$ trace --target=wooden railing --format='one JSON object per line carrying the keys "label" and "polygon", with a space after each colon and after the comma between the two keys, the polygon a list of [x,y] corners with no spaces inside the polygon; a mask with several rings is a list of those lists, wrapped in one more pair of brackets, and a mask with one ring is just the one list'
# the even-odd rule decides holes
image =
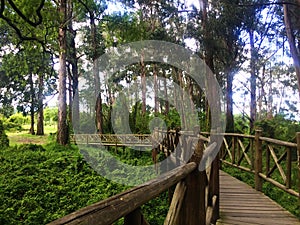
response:
{"label": "wooden railing", "polygon": [[105,146],[139,146],[150,147],[152,146],[152,142],[151,135],[149,134],[74,134],[70,136],[70,138],[72,143],[82,144],[99,145],[99,144]]}
{"label": "wooden railing", "polygon": [[[66,216],[50,223],[50,225],[67,224],[93,224],[110,225],[124,216],[124,225],[144,225],[149,224],[144,217],[141,211],[141,206],[176,184],[176,186],[164,225],[203,225],[214,224],[219,216],[219,161],[218,157],[206,171],[200,171],[199,166],[205,151],[212,151],[216,146],[213,141],[209,142],[209,139],[189,132],[169,131],[157,131],[152,139],[153,152],[162,151],[167,157],[176,151],[176,153],[180,159],[180,162],[175,160],[175,163],[181,164],[174,169],[161,175],[157,178],[117,195],[81,209]],[[185,153],[184,149],[193,149],[192,154],[189,159]]]}
{"label": "wooden railing", "polygon": [[[143,141],[147,140],[147,145],[151,143],[153,155],[163,152],[177,167],[155,179],[117,195],[79,210],[73,213],[50,223],[51,225],[66,224],[111,224],[124,216],[124,224],[128,225],[143,224],[149,224],[144,217],[140,208],[145,203],[154,198],[174,185],[176,186],[164,225],[195,225],[214,224],[219,216],[219,162],[229,165],[254,174],[256,190],[262,191],[262,185],[264,181],[268,182],[294,196],[298,197],[300,203],[300,131],[296,136],[296,143],[282,141],[261,136],[261,131],[257,130],[255,135],[249,135],[229,133],[218,133],[211,137],[209,133],[197,133],[171,130],[167,131],[156,130],[151,137],[146,135],[139,137],[133,135],[132,139],[125,137],[120,142],[120,135],[81,135],[76,137],[76,141],[89,144],[100,140],[104,143],[130,143],[139,139]],[[215,147],[213,139],[219,136],[224,139],[218,156],[205,171],[200,171],[199,166],[205,155],[205,151],[209,152]],[[192,156],[185,150],[192,150]]]}
{"label": "wooden railing", "polygon": [[221,135],[224,135],[223,145],[220,152],[220,159],[222,163],[238,168],[251,173],[255,174],[255,189],[262,192],[262,187],[263,181],[268,182],[290,194],[299,198],[300,203],[300,195],[299,197],[300,189],[300,133],[296,134],[297,143],[287,142],[261,136],[261,131],[257,129],[255,135],[250,135],[227,133]]}

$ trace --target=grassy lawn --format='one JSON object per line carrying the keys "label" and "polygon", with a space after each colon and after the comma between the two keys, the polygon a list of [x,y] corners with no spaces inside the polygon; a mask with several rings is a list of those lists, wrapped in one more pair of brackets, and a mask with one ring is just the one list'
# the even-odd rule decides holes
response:
{"label": "grassy lawn", "polygon": [[16,145],[32,143],[33,144],[39,144],[44,145],[42,144],[47,144],[49,139],[48,138],[50,134],[51,133],[55,133],[57,128],[57,126],[55,125],[48,125],[44,127],[44,129],[45,135],[43,136],[32,135],[28,133],[30,126],[31,125],[27,124],[22,126],[23,130],[21,131],[10,132],[8,131],[5,133],[8,135],[10,142],[10,144],[11,146]]}

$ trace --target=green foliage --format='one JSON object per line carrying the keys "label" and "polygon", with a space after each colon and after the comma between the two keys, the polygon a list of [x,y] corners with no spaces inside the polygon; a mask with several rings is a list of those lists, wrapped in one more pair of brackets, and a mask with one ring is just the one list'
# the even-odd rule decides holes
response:
{"label": "green foliage", "polygon": [[[8,149],[0,149],[0,224],[12,224],[16,225],[25,224],[45,224],[81,208],[116,194],[128,188],[108,180],[98,174],[87,164],[82,156],[76,148],[70,147],[64,147],[53,142],[43,147],[39,145],[29,144],[7,148]],[[153,200],[143,206],[143,211],[150,224],[162,224],[168,207],[167,193],[165,193]],[[151,152],[140,154],[127,148],[124,153],[120,148],[116,153],[113,148],[111,152],[128,164],[147,164],[151,163]],[[121,171],[114,171],[117,173],[123,172]]]}
{"label": "green foliage", "polygon": [[22,125],[30,123],[29,122],[29,118],[24,116],[22,113],[16,113],[7,118],[2,118],[3,122],[4,129],[8,131],[21,131],[22,129]]}
{"label": "green foliage", "polygon": [[8,131],[20,131],[22,130],[22,126],[16,123],[12,122],[8,120],[4,120],[3,123],[4,129]]}
{"label": "green foliage", "polygon": [[[169,206],[168,191],[160,194],[157,198],[151,200],[147,203],[141,207],[143,214],[151,225],[158,225],[163,224],[165,218],[167,214]],[[151,152],[149,148],[148,151],[139,151],[128,148],[123,149],[121,148],[110,148],[109,151],[112,155],[122,162],[128,164],[128,165],[139,166],[152,165],[153,163],[151,156]],[[116,175],[121,175],[128,176],[127,171],[119,170],[115,170]],[[164,154],[160,153],[158,158],[163,157],[164,160]],[[150,180],[150,178],[144,177],[145,180]],[[137,173],[142,172],[137,169]],[[137,177],[141,177],[138,174]],[[140,179],[142,178],[137,178]]]}
{"label": "green foliage", "polygon": [[250,129],[248,120],[245,116],[241,115],[235,115],[234,118],[234,124],[235,132],[237,133],[241,133],[245,134],[249,133],[249,131]]}
{"label": "green foliage", "polygon": [[20,125],[24,125],[25,123],[29,123],[29,118],[25,116],[21,113],[16,113],[12,115],[11,115],[8,120],[9,120],[9,122],[15,123]]}
{"label": "green foliage", "polygon": [[9,140],[6,134],[5,133],[3,123],[1,119],[0,121],[0,146],[4,148],[5,148],[9,146]]}
{"label": "green foliage", "polygon": [[284,115],[278,114],[271,119],[266,119],[259,121],[256,122],[256,127],[261,128],[263,133],[262,134],[263,136],[273,138],[279,139],[281,140],[294,142],[296,141],[295,137],[296,138],[295,134],[300,131],[300,124],[299,122],[286,119]]}
{"label": "green foliage", "polygon": [[29,144],[17,147],[13,147],[0,151],[0,173],[2,174],[0,178],[0,224],[45,224],[57,218],[61,217],[78,209],[110,196],[125,189],[123,186],[114,184],[95,173],[84,161],[77,149],[63,147],[59,145],[53,144],[48,145],[44,148],[38,145]]}
{"label": "green foliage", "polygon": [[58,120],[58,107],[46,107],[44,110],[44,119],[45,123],[49,124],[53,124],[57,122]]}
{"label": "green foliage", "polygon": [[13,106],[12,106],[8,104],[0,106],[0,114],[1,114],[6,118],[10,117],[14,112],[14,110]]}
{"label": "green foliage", "polygon": [[174,109],[170,109],[169,113],[165,116],[165,119],[167,127],[172,129],[176,128],[181,127],[181,121],[180,116],[176,109],[172,108]]}

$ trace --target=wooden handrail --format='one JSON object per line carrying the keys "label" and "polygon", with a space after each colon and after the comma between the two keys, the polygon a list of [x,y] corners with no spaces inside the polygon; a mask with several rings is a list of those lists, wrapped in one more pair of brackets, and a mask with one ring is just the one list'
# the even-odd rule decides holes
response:
{"label": "wooden handrail", "polygon": [[[250,172],[255,174],[255,186],[256,190],[262,191],[262,185],[264,181],[268,182],[288,193],[299,198],[299,205],[300,203],[300,180],[296,180],[292,181],[291,171],[293,166],[295,167],[296,163],[292,163],[292,157],[293,153],[298,154],[297,164],[300,165],[300,133],[297,133],[297,143],[288,142],[266,137],[262,137],[260,131],[256,131],[255,136],[251,135],[231,134],[228,133],[223,135],[225,136],[221,153],[221,161],[227,165],[235,167],[245,171]],[[280,182],[271,177],[275,170],[277,170],[282,178],[283,182]],[[300,179],[300,167],[298,167],[299,179]],[[292,184],[295,184],[298,183],[298,187],[292,186]],[[283,162],[285,162],[286,166],[282,166]],[[272,165],[269,161],[273,161]]]}
{"label": "wooden handrail", "polygon": [[[49,223],[49,225],[68,224],[94,224],[109,225],[116,221],[121,217],[125,217],[124,222],[125,225],[131,225],[148,224],[140,211],[140,206],[167,190],[174,185],[177,184],[168,215],[164,224],[173,224],[202,225],[215,223],[218,218],[219,208],[219,178],[218,173],[219,169],[218,158],[215,159],[208,173],[205,171],[199,171],[199,166],[204,153],[204,141],[209,143],[206,153],[210,151],[217,146],[216,143],[211,143],[210,138],[190,132],[166,131],[156,131],[155,135],[151,137],[153,149],[156,153],[157,150],[161,151],[168,157],[178,144],[181,149],[176,156],[183,158],[184,165],[178,166],[176,157],[174,162],[177,167],[157,178],[122,193],[81,209],[66,216]],[[192,155],[187,156],[183,149],[188,150],[187,152],[193,151]],[[159,143],[155,141],[155,137],[161,139]]]}
{"label": "wooden handrail", "polygon": [[157,178],[117,195],[111,197],[100,202],[88,206],[50,223],[47,225],[78,224],[89,224],[106,225],[111,224],[120,218],[125,216],[150,200],[156,197],[161,193],[165,191],[169,188],[183,179],[189,174],[197,168],[197,164],[193,162],[184,165],[176,168],[168,172]]}
{"label": "wooden handrail", "polygon": [[297,148],[297,144],[296,143],[288,142],[284,141],[271,138],[264,137],[260,137],[260,140],[271,143],[278,145],[284,146],[286,147]]}
{"label": "wooden handrail", "polygon": [[[300,180],[296,191],[292,184],[297,182],[292,182],[291,169],[295,165],[292,161],[292,155],[293,151],[297,151],[297,162],[300,166],[300,133],[297,133],[297,143],[288,142],[271,138],[261,136],[261,132],[257,131],[255,135],[251,135],[231,133],[215,133],[211,136],[210,132],[204,132],[196,133],[192,131],[164,130],[155,129],[155,136],[147,136],[151,139],[153,150],[163,152],[168,158],[178,145],[183,149],[192,149],[196,139],[206,143],[205,146],[212,141],[213,137],[224,136],[220,156],[221,162],[225,163],[251,173],[255,174],[255,186],[257,190],[262,191],[262,184],[264,181],[268,182],[292,195],[298,196],[300,205]],[[207,184],[209,192],[207,193],[210,198],[207,203],[206,215],[207,221],[215,221],[218,214],[218,210],[219,192],[218,173],[216,172],[219,167],[218,160],[214,160],[210,174],[211,184]],[[169,224],[178,218],[180,213],[176,207],[178,205],[186,207],[182,202],[183,200],[180,195],[185,195],[187,187],[182,178],[173,182],[178,185],[175,192],[174,205],[170,207],[170,210],[165,224]],[[133,214],[139,215],[139,206],[145,203],[139,201],[140,196],[137,194],[138,202],[126,202],[127,207],[120,209],[122,212],[118,217],[126,216],[126,213],[134,212]],[[176,156],[171,155],[173,163],[178,164],[177,159],[180,158],[180,163],[185,162],[189,160],[185,155],[184,151],[176,151]],[[282,177],[283,184],[271,177],[276,169]],[[106,205],[112,204],[116,201],[119,206],[119,200],[114,199],[119,198],[115,196],[104,201]],[[145,184],[137,188],[143,190]],[[300,168],[298,165],[298,173],[300,179]],[[121,196],[129,193],[126,192],[116,196]],[[93,213],[98,214],[98,210],[94,211],[91,209]],[[280,164],[286,162],[285,168]],[[140,135],[128,135],[131,137]],[[186,165],[179,167],[184,169]],[[148,199],[142,199],[142,201],[148,201]],[[165,186],[161,191],[166,190]],[[185,177],[190,174],[184,174]],[[69,225],[74,223],[65,223]],[[156,196],[156,192],[152,194]],[[269,163],[273,160],[272,164]]]}

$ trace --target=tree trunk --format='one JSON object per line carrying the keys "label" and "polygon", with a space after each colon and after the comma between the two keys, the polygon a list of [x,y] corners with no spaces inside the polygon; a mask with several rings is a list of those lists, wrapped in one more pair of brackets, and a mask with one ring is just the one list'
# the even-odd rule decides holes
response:
{"label": "tree trunk", "polygon": [[31,104],[30,109],[30,116],[31,120],[30,118],[31,123],[30,130],[29,128],[29,132],[31,135],[35,135],[34,124],[34,108],[33,104]]}
{"label": "tree trunk", "polygon": [[144,56],[142,52],[141,59],[141,81],[142,97],[142,115],[144,116],[146,113],[146,73],[145,71]]}
{"label": "tree trunk", "polygon": [[158,85],[157,70],[155,63],[153,66],[154,85],[154,112],[156,117],[159,111],[159,108],[158,103],[159,105],[158,96]]}
{"label": "tree trunk", "polygon": [[60,12],[62,18],[59,29],[59,81],[59,85],[58,90],[59,88],[58,103],[58,125],[57,138],[57,142],[62,145],[66,145],[68,142],[68,136],[67,115],[66,92],[66,78],[67,74],[66,67],[66,61],[67,43],[66,45],[67,37],[66,33],[67,31],[66,27],[67,15],[67,0],[60,0],[59,3],[59,14]]}
{"label": "tree trunk", "polygon": [[273,115],[273,86],[272,71],[270,67],[270,69],[269,88],[268,100],[267,107],[267,119],[272,119]]}
{"label": "tree trunk", "polygon": [[73,103],[73,91],[72,84],[73,86],[72,76],[72,72],[71,72],[69,67],[71,66],[69,65],[67,66],[68,70],[68,83],[69,81],[68,86],[68,94],[69,94],[68,98],[69,102],[68,113],[68,119],[70,123],[71,125],[72,123],[72,113],[73,109],[72,111]]}
{"label": "tree trunk", "polygon": [[165,109],[164,114],[167,116],[169,113],[169,107],[170,109],[168,97],[167,84],[167,80],[166,73],[167,72],[163,71],[164,77],[164,93],[165,105]]}
{"label": "tree trunk", "polygon": [[92,39],[93,53],[93,74],[95,85],[95,96],[96,100],[95,111],[96,115],[95,117],[96,123],[97,133],[102,134],[103,132],[103,117],[102,106],[101,89],[101,85],[100,81],[98,64],[97,62],[98,58],[97,49],[98,51],[97,34],[97,28],[95,22],[95,18],[94,13],[91,11],[89,12],[90,16],[90,22]]}
{"label": "tree trunk", "polygon": [[[213,38],[208,28],[208,17],[207,12],[208,4],[208,0],[199,0],[199,3],[201,7],[202,17],[203,22],[202,24],[202,28],[204,32],[204,43],[203,41],[204,47],[204,51],[205,51],[204,55],[204,59],[206,64],[214,74],[214,60],[212,48],[210,45],[211,41]],[[206,125],[206,129],[209,130],[211,125],[211,113],[209,105],[207,100],[206,98],[205,103]]]}
{"label": "tree trunk", "polygon": [[180,114],[181,118],[181,124],[183,129],[188,129],[187,122],[186,113],[184,111],[184,95],[183,97],[184,93],[184,84],[182,71],[179,69],[177,70],[178,76],[179,85],[181,90],[179,93],[180,96],[179,97],[180,101],[178,102],[179,104],[179,106],[181,110],[181,116]]}
{"label": "tree trunk", "polygon": [[266,66],[264,65],[263,64],[261,79],[260,84],[261,82],[261,87],[259,91],[258,106],[258,119],[262,119],[262,112],[263,98],[265,95],[264,91],[265,79]]}
{"label": "tree trunk", "polygon": [[[72,123],[73,119],[75,121],[79,121],[79,106],[78,85],[78,63],[76,46],[75,44],[76,32],[73,28],[73,22],[74,21],[70,20],[68,30],[69,28],[70,36],[70,56],[69,54],[70,59],[69,60],[72,67],[69,81],[70,83],[70,90],[69,103],[70,101],[69,108],[69,117],[70,123],[74,124],[76,126],[80,123]],[[69,18],[72,18],[73,14],[73,6],[71,0],[69,0]],[[75,130],[78,127],[74,127]]]}
{"label": "tree trunk", "polygon": [[38,98],[38,104],[37,121],[37,135],[44,135],[44,122],[43,105],[43,95],[44,77],[42,73],[40,76],[39,74],[39,81]]}
{"label": "tree trunk", "polygon": [[35,134],[34,125],[34,112],[35,96],[34,97],[35,93],[33,82],[32,74],[31,71],[29,76],[30,90],[30,111],[31,125],[29,131],[29,133],[33,135]]}
{"label": "tree trunk", "polygon": [[254,125],[256,118],[256,75],[256,68],[255,64],[256,58],[254,42],[254,34],[253,30],[250,29],[248,32],[249,32],[250,46],[250,52],[251,56],[250,63],[250,133],[252,133],[254,129]]}
{"label": "tree trunk", "polygon": [[227,78],[226,96],[226,132],[230,133],[234,132],[234,127],[233,110],[233,88],[232,90],[233,79],[234,75],[230,69],[228,69],[227,76],[226,80]]}
{"label": "tree trunk", "polygon": [[[290,48],[292,58],[293,58],[295,70],[296,72],[298,87],[298,95],[300,101],[300,53],[297,49],[295,37],[292,29],[291,20],[289,12],[289,5],[285,4],[283,5],[284,11],[284,20],[287,36]],[[298,4],[300,5],[300,0],[298,0]]]}

